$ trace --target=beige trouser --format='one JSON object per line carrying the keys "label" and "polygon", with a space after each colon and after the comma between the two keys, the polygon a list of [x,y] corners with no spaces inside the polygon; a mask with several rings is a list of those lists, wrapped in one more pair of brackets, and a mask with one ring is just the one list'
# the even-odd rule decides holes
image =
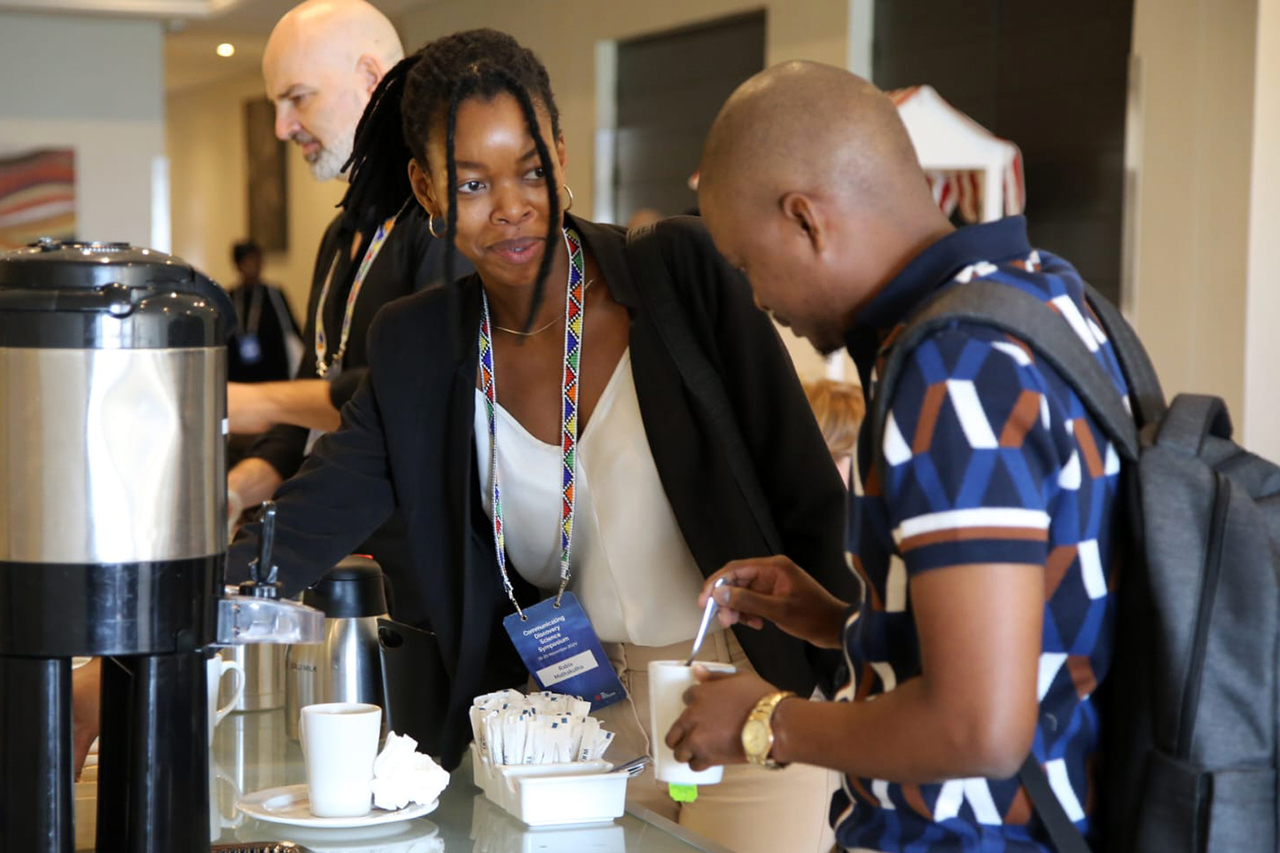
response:
{"label": "beige trouser", "polygon": [[[769,770],[749,765],[726,766],[721,784],[699,787],[696,802],[678,805],[668,797],[665,783],[655,781],[651,766],[628,784],[628,801],[649,809],[710,840],[739,853],[825,853],[834,847],[834,837],[827,820],[832,793],[839,784],[839,774],[812,766],[794,765],[782,770]],[[617,762],[642,754],[650,754],[650,737],[665,738],[666,732],[650,733],[648,662],[655,660],[686,659],[691,643],[685,642],[665,647],[643,647],[630,644],[604,643],[604,648],[630,698],[595,712],[604,727],[616,735],[607,757]],[[719,631],[708,636],[697,659],[733,664],[741,671],[754,671],[731,631]]]}

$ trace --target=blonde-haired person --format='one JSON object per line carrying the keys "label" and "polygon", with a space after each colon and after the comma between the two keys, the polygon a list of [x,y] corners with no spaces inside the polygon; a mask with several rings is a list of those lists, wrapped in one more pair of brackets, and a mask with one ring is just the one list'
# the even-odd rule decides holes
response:
{"label": "blonde-haired person", "polygon": [[827,446],[847,488],[850,484],[851,469],[859,432],[865,413],[865,402],[862,390],[859,386],[845,382],[827,379],[804,383],[804,391],[818,423]]}

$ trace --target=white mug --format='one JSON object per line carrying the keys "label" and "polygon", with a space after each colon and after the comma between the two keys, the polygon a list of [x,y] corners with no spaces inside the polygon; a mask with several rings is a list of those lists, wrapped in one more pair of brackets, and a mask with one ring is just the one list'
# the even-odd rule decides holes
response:
{"label": "white mug", "polygon": [[370,813],[372,806],[373,763],[377,755],[382,713],[380,706],[364,703],[339,702],[304,706],[301,710],[299,732],[305,762],[311,813],[318,817],[357,817]]}
{"label": "white mug", "polygon": [[[688,688],[697,683],[691,667],[680,661],[650,661],[648,668],[650,697],[650,709],[654,767],[654,775],[657,780],[670,783],[701,785],[720,783],[724,767],[716,766],[698,772],[693,771],[687,763],[677,761],[665,741],[668,731],[685,709],[684,694]],[[714,672],[735,673],[736,668],[728,664],[699,661],[697,663]]]}
{"label": "white mug", "polygon": [[[224,659],[215,653],[206,659],[208,718],[209,748],[213,746],[215,728],[234,708],[243,694],[246,684],[244,670],[238,662]],[[219,707],[217,703],[221,681],[228,672],[235,672],[236,686],[230,699],[224,706]]]}

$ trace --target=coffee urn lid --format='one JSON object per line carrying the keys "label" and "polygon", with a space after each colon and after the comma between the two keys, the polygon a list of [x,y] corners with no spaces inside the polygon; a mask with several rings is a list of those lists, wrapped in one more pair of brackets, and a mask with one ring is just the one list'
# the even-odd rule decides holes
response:
{"label": "coffee urn lid", "polygon": [[179,258],[159,251],[113,242],[74,242],[43,239],[27,247],[0,253],[0,329],[8,346],[144,348],[174,346],[219,346],[225,343],[235,324],[235,311],[224,289]]}
{"label": "coffee urn lid", "polygon": [[385,616],[388,610],[384,588],[383,573],[378,563],[370,557],[355,555],[346,558],[303,593],[303,604],[324,611],[326,618],[359,618]]}

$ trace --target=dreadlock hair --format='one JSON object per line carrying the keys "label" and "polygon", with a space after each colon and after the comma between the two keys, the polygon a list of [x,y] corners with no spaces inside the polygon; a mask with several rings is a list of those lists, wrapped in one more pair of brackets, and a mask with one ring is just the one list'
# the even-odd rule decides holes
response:
{"label": "dreadlock hair", "polygon": [[343,166],[351,181],[339,205],[361,216],[364,221],[380,222],[397,213],[413,195],[407,173],[407,163],[413,155],[405,141],[401,127],[400,102],[403,95],[405,78],[409,70],[420,57],[415,54],[400,61],[385,75],[373,92],[356,128],[351,156]]}
{"label": "dreadlock hair", "polygon": [[[375,91],[357,129],[351,162],[351,184],[343,204],[373,209],[391,216],[413,194],[405,170],[410,156],[427,172],[427,141],[430,129],[443,119],[445,126],[447,199],[445,269],[445,281],[454,281],[457,225],[457,166],[455,154],[458,106],[471,98],[490,100],[506,92],[519,102],[546,178],[549,209],[547,247],[541,259],[526,328],[531,324],[542,300],[560,230],[561,211],[551,153],[538,127],[537,104],[549,113],[553,138],[560,137],[559,115],[545,67],[536,56],[509,35],[490,29],[478,29],[456,33],[433,41],[391,69]],[[394,133],[391,126],[398,121],[401,132]]]}

